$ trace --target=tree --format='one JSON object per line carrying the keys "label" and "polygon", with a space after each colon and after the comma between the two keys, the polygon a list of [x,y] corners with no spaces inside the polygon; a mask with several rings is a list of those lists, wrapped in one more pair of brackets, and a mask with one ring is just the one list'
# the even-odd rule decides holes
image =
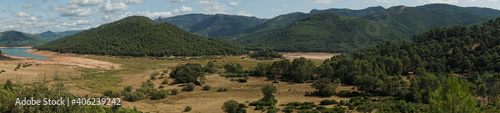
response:
{"label": "tree", "polygon": [[296,82],[301,83],[305,82],[305,80],[309,80],[313,78],[314,71],[316,67],[315,66],[311,60],[306,59],[303,57],[296,59],[293,60],[292,65],[289,72],[288,77],[288,78],[292,79]]}
{"label": "tree", "polygon": [[186,63],[188,64],[177,66],[174,70],[174,71],[170,73],[170,76],[174,78],[177,82],[182,83],[191,83],[196,82],[198,77],[204,75],[204,71],[201,65],[200,64],[196,64]]}
{"label": "tree", "polygon": [[215,64],[211,61],[209,61],[205,67],[205,71],[211,73],[215,73],[217,70]]}
{"label": "tree", "polygon": [[430,111],[439,113],[442,112],[447,112],[456,113],[461,112],[468,113],[475,112],[476,110],[476,98],[469,90],[469,82],[465,81],[461,81],[459,78],[454,76],[455,75],[450,75],[450,77],[448,77],[447,82],[444,86],[438,89],[431,94],[430,105],[429,105],[431,110]]}
{"label": "tree", "polygon": [[254,72],[253,70],[253,75],[256,76],[266,76],[269,72],[270,65],[265,63],[258,63],[257,66],[256,65]]}
{"label": "tree", "polygon": [[276,86],[274,86],[270,84],[266,85],[264,85],[261,89],[261,90],[265,97],[274,97],[273,94],[277,92],[277,90]]}
{"label": "tree", "polygon": [[238,102],[237,102],[233,100],[231,100],[224,102],[224,103],[222,107],[223,111],[229,113],[238,113],[236,112],[239,106]]}
{"label": "tree", "polygon": [[315,93],[319,96],[330,96],[335,94],[336,86],[337,85],[334,85],[331,81],[331,79],[326,78],[322,78],[320,79],[315,81],[311,86],[316,89],[317,89],[317,93]]}
{"label": "tree", "polygon": [[226,72],[231,73],[238,73],[242,71],[243,70],[243,66],[239,64],[233,65],[235,64],[226,64],[225,66],[224,64],[224,69],[226,69]]}
{"label": "tree", "polygon": [[376,90],[378,88],[383,85],[383,81],[376,77],[371,76],[367,75],[356,75],[354,78],[354,83],[359,90],[362,91],[372,92]]}

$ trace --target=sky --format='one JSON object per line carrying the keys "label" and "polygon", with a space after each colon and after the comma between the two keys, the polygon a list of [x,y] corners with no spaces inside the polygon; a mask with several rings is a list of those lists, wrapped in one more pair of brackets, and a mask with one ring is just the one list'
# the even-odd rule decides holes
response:
{"label": "sky", "polygon": [[484,7],[496,9],[500,9],[500,0],[2,0],[0,3],[0,32],[10,30],[14,30],[29,33],[39,33],[49,31],[59,32],[63,31],[88,29],[103,24],[119,20],[125,17],[135,15],[145,16],[154,19],[160,17],[170,17],[180,15],[193,13],[212,14],[224,14],[248,16],[254,16],[258,18],[272,18],[279,15],[294,12],[308,12],[313,9],[345,8],[354,9],[363,9],[367,7],[380,6],[387,8],[400,5],[411,6],[417,6],[434,3],[444,3],[466,7],[472,6],[477,7]]}

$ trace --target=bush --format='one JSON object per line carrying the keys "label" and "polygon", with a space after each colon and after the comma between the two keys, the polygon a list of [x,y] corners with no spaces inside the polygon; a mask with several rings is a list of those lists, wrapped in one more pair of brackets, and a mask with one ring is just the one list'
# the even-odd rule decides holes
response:
{"label": "bush", "polygon": [[194,83],[190,83],[188,84],[182,88],[182,91],[194,91],[194,89],[196,85]]}
{"label": "bush", "polygon": [[320,105],[331,105],[339,103],[335,100],[325,100],[327,99],[323,100],[320,102]]}
{"label": "bush", "polygon": [[171,91],[171,95],[177,95],[179,92],[179,90],[175,89],[171,89],[173,90],[169,90]]}
{"label": "bush", "polygon": [[104,93],[104,96],[108,96],[112,95],[113,91],[111,90],[108,90],[104,91],[103,95]]}
{"label": "bush", "polygon": [[153,100],[157,100],[166,98],[169,94],[168,91],[164,90],[159,90],[161,91],[154,90],[156,91],[153,91],[150,93],[151,97],[150,99]]}
{"label": "bush", "polygon": [[140,92],[135,92],[133,93],[126,93],[124,99],[126,101],[133,102],[141,100],[146,98],[146,94],[145,96],[144,93]]}
{"label": "bush", "polygon": [[237,109],[239,108],[239,104],[235,101],[234,100],[230,100],[225,102],[224,103],[222,107],[223,111],[229,113],[236,113]]}
{"label": "bush", "polygon": [[161,89],[166,87],[162,85],[158,87]]}
{"label": "bush", "polygon": [[119,92],[112,92],[111,96],[110,94],[109,97],[113,98],[117,98],[121,96],[121,93]]}
{"label": "bush", "polygon": [[150,75],[152,80],[158,79],[157,78],[157,76],[161,74],[159,72],[155,72]]}
{"label": "bush", "polygon": [[132,86],[128,86],[124,88],[124,91],[128,92],[132,92]]}
{"label": "bush", "polygon": [[216,91],[219,92],[224,92],[229,90],[226,88],[220,88]]}
{"label": "bush", "polygon": [[207,91],[211,89],[211,86],[207,85],[206,84],[203,88],[203,90],[206,90]]}
{"label": "bush", "polygon": [[184,112],[188,112],[192,110],[192,108],[190,106],[186,106],[184,110]]}
{"label": "bush", "polygon": [[253,110],[260,110],[264,109],[264,107],[260,105],[257,105],[255,109]]}
{"label": "bush", "polygon": [[168,79],[164,79],[161,84],[168,84]]}

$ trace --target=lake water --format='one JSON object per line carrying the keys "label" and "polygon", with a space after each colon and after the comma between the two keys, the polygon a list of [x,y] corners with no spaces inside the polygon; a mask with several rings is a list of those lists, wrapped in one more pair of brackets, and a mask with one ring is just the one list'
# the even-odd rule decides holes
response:
{"label": "lake water", "polygon": [[1,48],[2,52],[2,53],[7,54],[12,56],[25,57],[31,57],[35,59],[35,60],[39,60],[48,59],[51,57],[45,57],[34,54],[33,54],[26,52],[25,51],[31,48]]}

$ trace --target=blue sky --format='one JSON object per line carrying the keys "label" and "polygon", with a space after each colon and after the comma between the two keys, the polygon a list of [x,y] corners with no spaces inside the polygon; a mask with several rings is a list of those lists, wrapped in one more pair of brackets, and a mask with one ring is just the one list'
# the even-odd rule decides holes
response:
{"label": "blue sky", "polygon": [[139,15],[146,16],[151,18],[166,17],[192,13],[215,14],[225,14],[249,16],[254,16],[260,18],[271,18],[281,14],[296,12],[308,12],[313,9],[343,8],[356,9],[361,9],[373,6],[382,6],[386,8],[393,6],[403,5],[408,6],[418,6],[433,3],[444,3],[466,7],[470,6],[481,7],[486,7],[496,9],[500,9],[500,0],[2,0],[0,4],[0,31],[15,30],[30,33],[38,33],[50,30],[55,32],[62,31],[87,29],[92,27],[96,27],[102,24],[111,22],[133,15]]}

